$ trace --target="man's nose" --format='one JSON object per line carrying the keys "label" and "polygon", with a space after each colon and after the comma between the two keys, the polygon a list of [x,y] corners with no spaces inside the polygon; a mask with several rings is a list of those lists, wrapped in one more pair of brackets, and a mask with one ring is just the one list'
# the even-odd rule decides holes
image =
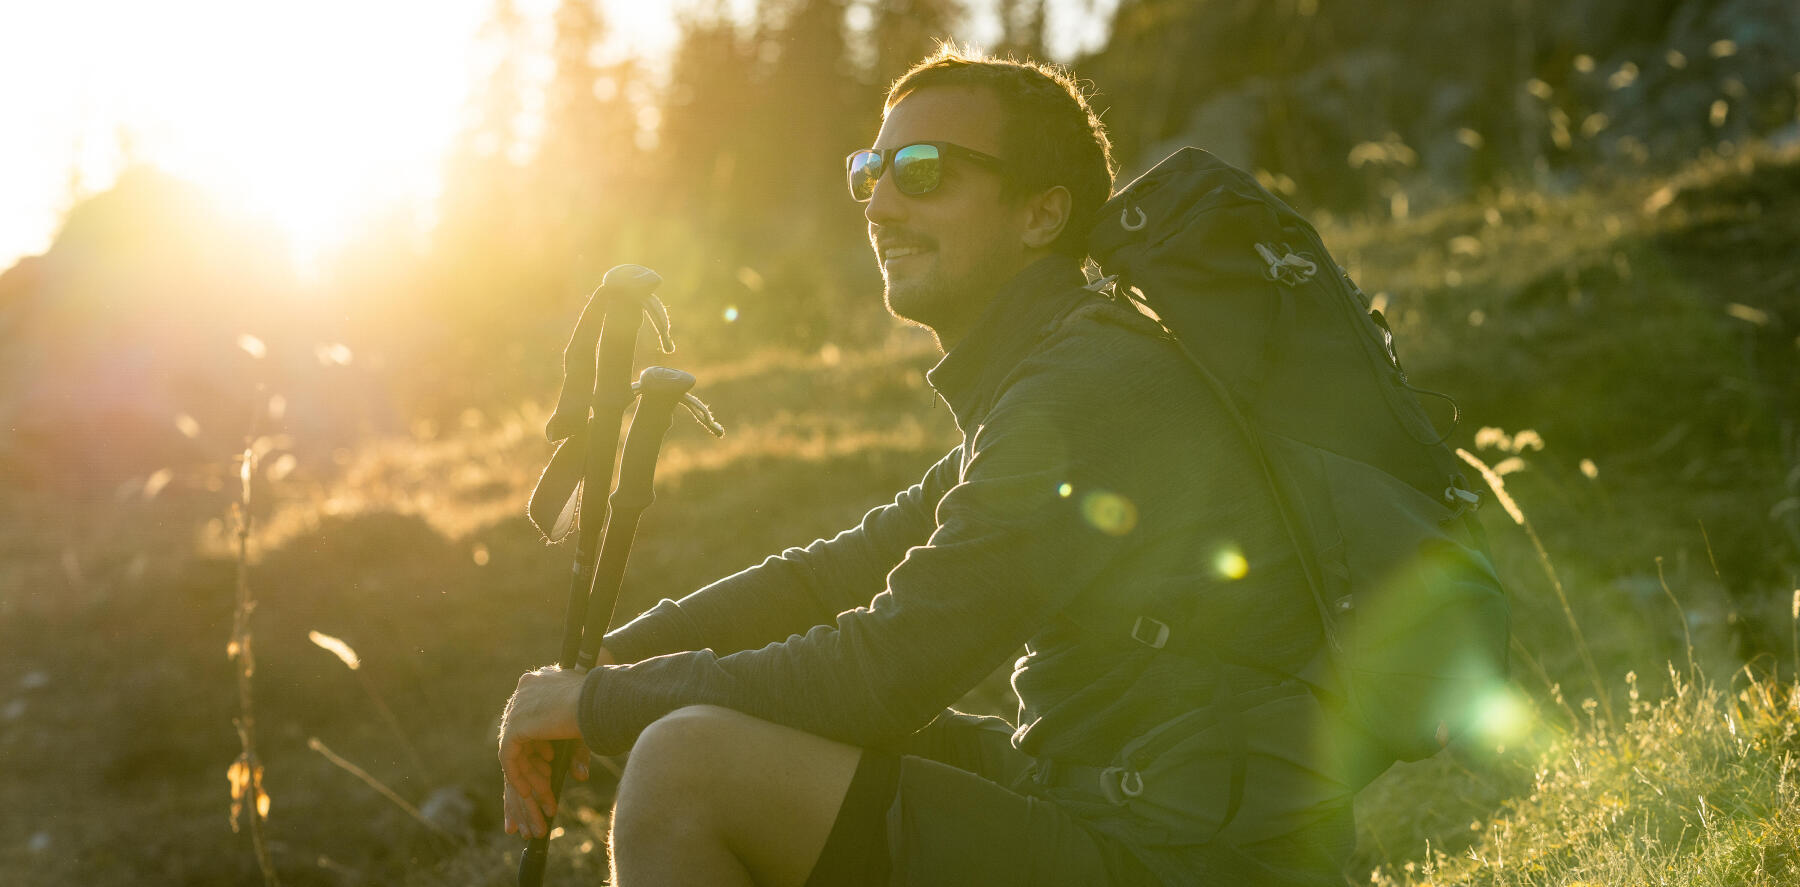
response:
{"label": "man's nose", "polygon": [[883,176],[876,181],[870,200],[865,205],[865,217],[870,224],[880,225],[891,224],[903,217],[906,198],[892,183],[892,176]]}

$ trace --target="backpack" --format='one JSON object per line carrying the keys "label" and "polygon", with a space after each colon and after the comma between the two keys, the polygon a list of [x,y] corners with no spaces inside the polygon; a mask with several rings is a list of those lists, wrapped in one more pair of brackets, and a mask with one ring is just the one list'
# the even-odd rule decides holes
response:
{"label": "backpack", "polygon": [[[1312,225],[1245,173],[1196,148],[1183,148],[1128,185],[1103,206],[1087,244],[1116,297],[1129,299],[1169,331],[1241,430],[1261,463],[1297,552],[1324,629],[1324,649],[1298,678],[1373,752],[1371,779],[1393,762],[1428,758],[1476,723],[1482,698],[1506,678],[1509,606],[1473,512],[1481,498],[1467,486],[1459,461],[1423,409],[1414,388],[1402,367],[1386,320],[1328,254]],[[1190,648],[1175,616],[1133,626],[1134,639],[1210,660],[1212,652]],[[1233,783],[1233,812],[1241,789],[1241,735]]]}

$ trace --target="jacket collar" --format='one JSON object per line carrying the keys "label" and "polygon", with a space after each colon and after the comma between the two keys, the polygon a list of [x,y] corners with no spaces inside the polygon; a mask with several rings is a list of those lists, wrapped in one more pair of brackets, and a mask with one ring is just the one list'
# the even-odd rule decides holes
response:
{"label": "jacket collar", "polygon": [[1075,302],[1084,297],[1085,278],[1076,259],[1054,254],[1025,267],[994,296],[973,328],[927,373],[927,380],[949,407],[965,436],[978,425],[995,389]]}

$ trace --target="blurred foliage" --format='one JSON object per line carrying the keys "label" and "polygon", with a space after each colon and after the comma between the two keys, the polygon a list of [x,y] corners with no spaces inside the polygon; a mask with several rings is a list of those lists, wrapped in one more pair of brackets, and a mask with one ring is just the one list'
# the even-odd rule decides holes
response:
{"label": "blurred foliage", "polygon": [[[468,405],[499,406],[552,391],[560,342],[586,294],[610,265],[632,261],[661,271],[685,355],[709,359],[773,348],[863,347],[890,337],[897,326],[878,309],[879,277],[864,245],[864,222],[840,185],[842,156],[873,138],[885,86],[939,41],[968,34],[976,15],[962,0],[763,0],[747,8],[716,0],[681,7],[678,39],[666,60],[644,59],[619,46],[594,0],[560,0],[544,47],[514,0],[492,2],[464,130],[446,152],[442,192],[430,225],[397,211],[358,219],[344,247],[324,260],[303,306],[280,296],[298,285],[231,243],[246,236],[218,214],[197,216],[172,186],[153,201],[130,178],[76,212],[37,273],[11,275],[0,303],[0,337],[43,342],[50,327],[23,328],[34,311],[74,321],[73,302],[155,307],[170,323],[205,330],[234,321],[265,340],[304,326],[316,345],[345,344],[377,385],[356,398],[362,422],[392,429],[418,417],[450,422]],[[1557,191],[1580,179],[1669,169],[1707,146],[1773,133],[1800,138],[1795,108],[1800,68],[1800,8],[1770,0],[1579,0],[1480,0],[1456,5],[1364,0],[1122,0],[1111,10],[1106,43],[1068,64],[1092,84],[1127,175],[1143,170],[1178,144],[1198,144],[1250,170],[1305,211],[1401,218],[1458,197],[1512,187]],[[1057,6],[1043,0],[1003,0],[986,9],[999,24],[995,50],[1042,57]],[[231,298],[161,297],[121,278],[183,266],[230,278]],[[25,377],[45,377],[55,370],[7,353]],[[161,339],[148,347],[195,354],[199,341]],[[89,276],[94,256],[120,271],[104,281]],[[218,368],[182,367],[178,376],[218,377]],[[183,236],[192,249],[147,248]],[[29,412],[9,397],[0,416]]]}
{"label": "blurred foliage", "polygon": [[[863,245],[863,220],[838,183],[842,155],[873,138],[884,86],[940,40],[966,34],[973,13],[958,0],[765,0],[739,20],[720,2],[687,6],[666,72],[656,76],[638,59],[595,63],[608,26],[587,2],[567,0],[555,12],[554,74],[543,98],[539,139],[520,141],[529,102],[515,81],[525,52],[510,0],[493,8],[493,73],[449,174],[437,236],[397,282],[393,256],[347,267],[336,292],[391,321],[357,326],[428,386],[401,394],[406,412],[444,417],[473,401],[500,402],[553,385],[551,355],[583,295],[611,264],[632,261],[659,269],[684,342],[702,359],[774,344],[805,349],[872,344],[894,328],[875,306],[880,282]],[[1760,0],[1581,1],[1497,0],[1450,5],[1415,2],[1122,0],[1112,12],[1107,43],[1069,65],[1091,82],[1127,173],[1139,172],[1180,144],[1197,144],[1247,168],[1304,209],[1400,217],[1456,197],[1511,186],[1559,189],[1583,177],[1668,170],[1706,146],[1778,131],[1794,122],[1800,60],[1800,10]],[[996,50],[1042,57],[1050,15],[1045,0],[1007,0],[992,8],[1001,26]]]}

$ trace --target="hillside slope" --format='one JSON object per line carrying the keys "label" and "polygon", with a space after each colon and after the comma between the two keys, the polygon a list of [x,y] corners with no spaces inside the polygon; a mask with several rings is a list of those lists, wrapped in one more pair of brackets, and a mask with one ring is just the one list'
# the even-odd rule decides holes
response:
{"label": "hillside slope", "polygon": [[[1544,548],[1497,507],[1483,512],[1514,599],[1522,712],[1505,747],[1468,747],[1389,773],[1360,799],[1365,841],[1356,871],[1396,880],[1498,880],[1497,867],[1448,869],[1438,854],[1561,860],[1513,883],[1642,883],[1642,871],[1553,855],[1549,836],[1679,787],[1636,836],[1660,840],[1670,860],[1761,857],[1748,868],[1681,869],[1682,881],[1735,883],[1733,871],[1781,873],[1794,856],[1792,702],[1769,678],[1791,681],[1791,602],[1800,516],[1800,300],[1800,156],[1761,151],[1700,162],[1673,180],[1627,183],[1560,196],[1507,192],[1396,223],[1324,226],[1325,239],[1394,318],[1403,359],[1420,385],[1456,393],[1465,415],[1454,441],[1497,469]],[[524,497],[546,455],[539,408],[525,405],[442,430],[426,426],[256,475],[250,582],[257,595],[258,720],[271,797],[272,853],[286,883],[510,884],[516,843],[498,833],[492,745],[495,716],[518,671],[548,658],[560,616],[569,552],[543,547],[522,517]],[[234,681],[223,653],[233,614],[229,505],[238,481],[228,446],[204,472],[180,472],[84,500],[27,492],[4,497],[0,597],[0,811],[0,883],[248,883],[258,878],[245,838],[226,828],[226,768],[236,754]],[[672,434],[660,498],[643,525],[623,608],[639,607],[844,524],[920,473],[955,433],[919,377],[933,355],[903,338],[886,351],[751,355],[734,364],[692,368],[730,430],[722,443],[683,429]],[[599,863],[572,850],[603,840],[609,780],[579,790],[553,865],[593,876]],[[417,806],[432,797],[472,799],[442,838],[311,748],[314,737]],[[362,656],[356,673],[307,639],[313,630],[341,638]],[[264,466],[314,443],[267,440]],[[1614,832],[1597,831],[1581,852],[1603,852]],[[1580,797],[1592,803],[1549,810],[1533,804]]]}

